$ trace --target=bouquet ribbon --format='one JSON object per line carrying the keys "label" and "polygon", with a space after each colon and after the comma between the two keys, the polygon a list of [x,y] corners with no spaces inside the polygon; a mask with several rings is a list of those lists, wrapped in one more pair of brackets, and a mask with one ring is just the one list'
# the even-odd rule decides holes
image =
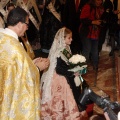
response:
{"label": "bouquet ribbon", "polygon": [[81,84],[81,90],[82,88],[82,82],[84,81],[81,75],[86,73],[87,71],[87,69],[85,68],[81,69],[83,70],[79,70],[80,75],[75,77],[74,80],[74,81],[76,85],[76,86],[80,86]]}
{"label": "bouquet ribbon", "polygon": [[[83,56],[76,54],[78,55],[74,56],[76,55],[72,56],[71,53],[69,53],[65,48],[62,52],[63,55],[68,59],[68,64],[70,67],[71,68],[67,70],[75,73],[78,72],[79,72],[80,75],[79,76],[75,76],[74,81],[76,85],[76,86],[80,86],[80,84],[82,88],[82,82],[84,81],[81,75],[86,73],[87,71],[86,67],[87,69],[87,64],[86,66],[85,61],[83,61],[85,58]],[[78,60],[78,61],[78,63],[76,65],[75,62],[75,60]],[[70,61],[69,63],[69,61],[72,57],[72,61],[73,61],[74,61],[74,62],[72,62]],[[80,57],[82,59],[82,63],[81,61],[79,61]]]}
{"label": "bouquet ribbon", "polygon": [[81,74],[81,75],[86,73],[87,71],[86,67],[85,69],[84,67],[83,69],[78,72]]}

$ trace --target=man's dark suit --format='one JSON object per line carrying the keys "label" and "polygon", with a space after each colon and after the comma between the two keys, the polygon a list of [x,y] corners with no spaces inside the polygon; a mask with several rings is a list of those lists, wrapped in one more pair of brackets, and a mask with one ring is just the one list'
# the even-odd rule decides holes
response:
{"label": "man's dark suit", "polygon": [[79,37],[79,33],[78,29],[79,31],[80,20],[79,18],[80,14],[80,10],[82,7],[88,0],[80,0],[78,11],[76,11],[75,2],[75,0],[66,0],[66,2],[64,6],[64,9],[62,15],[62,21],[63,25],[70,29],[72,31],[73,37],[73,41],[71,45],[71,49],[73,54],[80,53],[82,49],[82,45]]}
{"label": "man's dark suit", "polygon": [[62,21],[63,25],[70,29],[72,32],[73,36],[73,40],[71,45],[71,49],[73,54],[80,53],[81,47],[81,45],[78,32],[79,24],[79,16],[78,18],[75,6],[75,0],[66,0],[66,2],[64,6],[64,10],[62,16]]}

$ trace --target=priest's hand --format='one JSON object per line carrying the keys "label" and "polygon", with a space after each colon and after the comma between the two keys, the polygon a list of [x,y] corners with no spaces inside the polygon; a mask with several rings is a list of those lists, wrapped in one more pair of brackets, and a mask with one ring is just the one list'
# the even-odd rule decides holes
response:
{"label": "priest's hand", "polygon": [[49,67],[49,65],[50,63],[48,58],[37,58],[33,60],[34,64],[40,69],[40,71],[44,70]]}

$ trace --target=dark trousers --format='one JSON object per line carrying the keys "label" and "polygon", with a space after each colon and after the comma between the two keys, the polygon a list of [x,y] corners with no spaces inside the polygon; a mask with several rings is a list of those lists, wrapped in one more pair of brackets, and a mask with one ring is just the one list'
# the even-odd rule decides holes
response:
{"label": "dark trousers", "polygon": [[103,43],[104,44],[107,30],[108,30],[108,26],[106,25],[102,27],[101,28],[99,37],[98,48],[98,52],[101,52],[102,48]]}
{"label": "dark trousers", "polygon": [[96,66],[98,65],[98,40],[92,40],[88,38],[84,38],[86,39],[82,39],[82,44],[83,48],[82,53],[86,58],[86,59],[88,62],[90,57],[91,57],[93,65]]}

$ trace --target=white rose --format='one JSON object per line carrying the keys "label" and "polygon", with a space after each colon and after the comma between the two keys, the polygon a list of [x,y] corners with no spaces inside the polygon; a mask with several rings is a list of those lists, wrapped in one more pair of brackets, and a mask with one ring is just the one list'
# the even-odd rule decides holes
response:
{"label": "white rose", "polygon": [[80,62],[81,63],[86,61],[85,57],[81,55],[77,54],[75,55],[74,55],[69,59],[69,63],[70,62],[74,64],[76,64]]}

